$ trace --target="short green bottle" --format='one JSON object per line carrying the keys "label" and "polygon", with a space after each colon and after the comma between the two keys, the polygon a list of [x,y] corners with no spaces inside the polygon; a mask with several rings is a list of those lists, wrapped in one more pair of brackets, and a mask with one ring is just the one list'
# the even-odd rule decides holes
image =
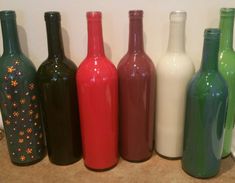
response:
{"label": "short green bottle", "polygon": [[22,53],[18,38],[16,20],[16,15],[14,11],[1,11],[0,16],[3,38],[3,47],[4,49],[2,57],[0,59],[0,105],[9,152],[11,160],[14,164],[23,166],[35,163],[41,160],[45,154],[45,149],[43,137],[43,132],[41,120],[41,112],[38,98],[38,94],[36,78],[36,69],[32,62]]}
{"label": "short green bottle", "polygon": [[222,152],[223,139],[228,99],[228,90],[226,82],[218,70],[218,53],[219,49],[220,33],[219,29],[206,29],[204,33],[204,46],[201,66],[199,71],[195,75],[189,84],[187,92],[184,138],[182,165],[183,170],[192,176],[200,178],[207,178],[215,176],[219,171]]}
{"label": "short green bottle", "polygon": [[235,53],[233,49],[233,37],[234,17],[235,9],[233,8],[222,8],[220,11],[220,24],[221,36],[220,40],[219,57],[219,70],[226,81],[228,86],[229,95],[228,108],[225,129],[224,140],[222,157],[225,157],[229,155],[231,151],[232,132],[234,127],[235,113]]}

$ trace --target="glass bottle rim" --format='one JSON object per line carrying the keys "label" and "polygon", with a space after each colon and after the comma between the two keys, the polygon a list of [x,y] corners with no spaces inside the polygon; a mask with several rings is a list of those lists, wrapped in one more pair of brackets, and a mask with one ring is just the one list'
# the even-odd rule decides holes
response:
{"label": "glass bottle rim", "polygon": [[88,20],[101,20],[102,16],[102,12],[100,11],[90,11],[86,12],[87,21]]}
{"label": "glass bottle rim", "polygon": [[144,11],[142,10],[130,10],[129,13],[129,18],[142,18],[144,13]]}
{"label": "glass bottle rim", "polygon": [[61,19],[60,12],[56,11],[48,11],[44,13],[44,19],[47,21],[51,20],[55,20],[60,21]]}
{"label": "glass bottle rim", "polygon": [[8,18],[12,18],[15,19],[16,18],[16,14],[14,10],[2,10],[4,11],[0,11],[0,19],[3,20]]}
{"label": "glass bottle rim", "polygon": [[235,13],[235,8],[221,8],[220,10],[220,14],[221,16],[225,16],[226,18],[226,16],[233,17]]}
{"label": "glass bottle rim", "polygon": [[218,39],[219,41],[220,37],[220,29],[216,28],[208,28],[204,30],[204,38],[207,39]]}

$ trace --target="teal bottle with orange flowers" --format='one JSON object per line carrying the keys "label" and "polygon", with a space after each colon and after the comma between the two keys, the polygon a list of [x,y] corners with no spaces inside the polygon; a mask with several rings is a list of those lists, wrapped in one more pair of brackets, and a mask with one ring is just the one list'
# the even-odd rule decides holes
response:
{"label": "teal bottle with orange flowers", "polygon": [[18,38],[16,22],[16,15],[14,11],[0,11],[0,17],[2,30],[3,48],[3,54],[0,60],[0,105],[8,147],[8,149],[12,163],[23,166],[35,163],[41,160],[45,154],[45,150],[42,125],[41,124],[40,106],[39,105],[36,78],[36,69],[32,62],[22,53]]}

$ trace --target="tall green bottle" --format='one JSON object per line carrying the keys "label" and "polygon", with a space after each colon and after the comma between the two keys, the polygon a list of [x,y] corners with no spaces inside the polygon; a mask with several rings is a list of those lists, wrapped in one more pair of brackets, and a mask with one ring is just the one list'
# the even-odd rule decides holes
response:
{"label": "tall green bottle", "polygon": [[225,81],[218,70],[218,57],[220,33],[219,29],[206,29],[204,33],[204,46],[201,66],[199,71],[195,75],[189,84],[187,92],[186,111],[185,122],[184,141],[182,163],[182,168],[189,174],[195,177],[202,178],[208,178],[216,175],[219,171],[222,152],[223,138],[228,99],[228,89]]}
{"label": "tall green bottle", "polygon": [[219,57],[219,70],[227,82],[229,94],[228,109],[225,128],[224,143],[223,148],[223,152],[222,156],[225,157],[229,155],[231,150],[232,133],[234,125],[235,115],[235,53],[233,49],[233,37],[234,17],[235,9],[233,8],[222,8],[220,12],[220,24],[221,36],[220,40]]}
{"label": "tall green bottle", "polygon": [[16,22],[16,15],[14,11],[1,11],[0,14],[1,23],[3,38],[3,45],[4,49],[2,57],[0,59],[0,106],[2,114],[10,158],[13,163],[19,165],[28,165],[39,161],[45,156],[45,152],[42,127],[41,122],[40,108],[38,99],[38,95],[36,79],[36,70],[34,65],[29,59],[25,57],[21,50],[18,38]]}

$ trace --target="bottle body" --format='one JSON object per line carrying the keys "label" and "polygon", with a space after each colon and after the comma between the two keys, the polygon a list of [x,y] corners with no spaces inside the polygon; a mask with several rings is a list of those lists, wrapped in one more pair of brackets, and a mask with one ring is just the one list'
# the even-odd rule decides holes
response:
{"label": "bottle body", "polygon": [[178,158],[182,156],[185,113],[186,92],[188,83],[191,79],[194,72],[194,67],[192,62],[185,52],[185,30],[186,12],[180,11],[175,11],[170,13],[170,33],[167,53],[159,63],[157,66],[157,98],[156,121],[156,132],[155,143],[156,151],[163,156],[170,158]]}
{"label": "bottle body", "polygon": [[207,29],[205,33],[204,47],[202,64],[200,69],[193,78],[190,83],[187,92],[186,113],[185,122],[184,141],[182,163],[183,170],[194,177],[203,178],[208,178],[216,175],[219,171],[222,152],[224,129],[227,109],[228,95],[228,89],[225,81],[218,71],[217,66],[219,42],[219,29]]}
{"label": "bottle body", "polygon": [[152,154],[153,146],[153,136],[155,100],[155,73],[154,66],[148,56],[143,54],[138,55],[129,55],[127,54],[121,61],[118,67],[119,86],[120,124],[120,152],[123,158],[129,161],[137,162],[146,160],[150,158]]}
{"label": "bottle body", "polygon": [[[54,63],[54,60],[46,60],[40,67],[37,74],[39,85],[42,105],[45,128],[47,143],[48,155],[51,162],[60,165],[65,165],[73,163],[79,160],[82,152],[81,147],[81,141],[79,120],[78,107],[78,103],[76,89],[76,82],[75,78],[76,72],[76,65],[69,60],[65,60],[61,61],[63,63]],[[56,65],[59,69],[55,69]]]}
{"label": "bottle body", "polygon": [[[118,66],[119,90],[119,97],[120,139],[120,153],[123,158],[129,161],[136,162],[140,162],[148,159],[151,157],[153,148],[153,131],[154,123],[155,101],[155,68],[150,58],[145,53],[143,49],[143,40],[142,21],[143,11],[139,10],[129,11],[130,21],[130,29],[129,48],[128,52],[121,60]],[[132,38],[136,35],[136,39]]]}
{"label": "bottle body", "polygon": [[76,65],[65,57],[63,51],[63,47],[60,24],[60,14],[57,12],[46,12],[45,17],[47,28],[48,45],[49,55],[48,59],[42,63],[37,72],[37,80],[38,78],[44,120],[48,151],[48,155],[51,162],[60,165],[66,165],[78,161],[82,154],[81,145],[81,140],[78,107],[78,103],[76,89]]}
{"label": "bottle body", "polygon": [[104,55],[102,35],[101,22],[101,12],[87,12],[88,24],[88,54],[85,60],[82,62],[77,71],[76,77],[77,83],[77,90],[79,101],[81,128],[84,163],[87,167],[94,170],[103,170],[111,168],[117,164],[118,160],[118,120],[117,116],[118,110],[118,81],[116,68]]}
{"label": "bottle body", "polygon": [[232,8],[222,8],[221,11],[220,25],[221,35],[221,41],[219,53],[219,70],[222,75],[225,79],[227,83],[229,92],[229,96],[228,107],[226,122],[224,140],[223,148],[223,152],[222,156],[225,157],[229,155],[231,151],[232,136],[232,132],[234,127],[235,113],[235,59],[235,53],[232,46],[233,46],[233,34],[234,18],[234,14],[235,10]]}
{"label": "bottle body", "polygon": [[0,102],[3,121],[10,157],[12,162],[17,165],[29,165],[39,161],[45,156],[44,137],[41,121],[41,114],[38,96],[38,86],[36,80],[36,70],[31,61],[22,54],[19,46],[15,18],[15,12],[11,11],[2,11],[0,13],[3,33],[4,51],[3,55],[0,59]]}
{"label": "bottle body", "polygon": [[189,82],[194,72],[194,67],[190,59],[186,54],[168,53],[160,62],[157,66],[157,101],[156,124],[155,143],[156,151],[163,156],[170,158],[178,158],[182,156],[183,146],[184,125],[185,115],[185,110],[187,87]]}

